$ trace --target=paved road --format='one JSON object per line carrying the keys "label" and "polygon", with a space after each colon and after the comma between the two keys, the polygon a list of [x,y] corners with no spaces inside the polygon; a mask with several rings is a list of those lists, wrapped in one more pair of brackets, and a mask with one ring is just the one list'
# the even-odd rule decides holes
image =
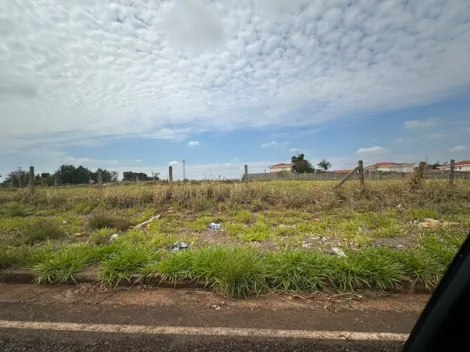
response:
{"label": "paved road", "polygon": [[14,285],[0,285],[0,351],[211,351],[399,351],[428,297],[416,295],[378,298],[366,298],[355,296],[321,295],[308,299],[271,295],[257,299],[238,301],[228,300],[209,292],[190,290],[157,290],[91,291],[86,287]]}

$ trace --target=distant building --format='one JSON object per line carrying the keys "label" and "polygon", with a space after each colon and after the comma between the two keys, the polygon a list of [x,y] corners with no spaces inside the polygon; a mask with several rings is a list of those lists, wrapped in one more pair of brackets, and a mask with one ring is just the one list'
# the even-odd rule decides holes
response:
{"label": "distant building", "polygon": [[382,172],[387,172],[408,173],[412,173],[414,170],[414,164],[412,163],[404,163],[384,162],[380,162],[366,167],[366,170]]}
{"label": "distant building", "polygon": [[[465,161],[460,161],[455,163],[455,171],[463,172],[468,171],[466,172],[470,171],[470,160],[463,160]],[[445,164],[440,166],[439,169],[439,170],[448,171],[450,170],[450,163],[445,163]]]}
{"label": "distant building", "polygon": [[274,173],[282,171],[285,171],[292,172],[293,164],[291,163],[281,163],[270,166],[269,165],[270,173]]}

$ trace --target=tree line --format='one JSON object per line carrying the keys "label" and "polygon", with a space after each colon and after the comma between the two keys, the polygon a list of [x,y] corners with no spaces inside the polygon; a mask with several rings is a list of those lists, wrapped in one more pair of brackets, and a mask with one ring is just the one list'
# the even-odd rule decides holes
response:
{"label": "tree line", "polygon": [[[108,183],[111,182],[117,182],[119,178],[119,172],[102,169],[98,169],[94,171],[82,166],[75,167],[74,165],[62,165],[53,173],[38,173],[35,177],[35,185],[50,186],[55,185],[57,179],[57,184],[67,184],[74,185],[92,183],[98,182],[98,172],[101,171],[102,178],[102,182]],[[17,169],[8,173],[1,184],[5,186],[18,188],[25,187],[29,184],[29,172],[20,168]],[[146,173],[127,171],[123,173],[123,181],[141,181],[158,180],[158,173],[153,173],[150,178]]]}

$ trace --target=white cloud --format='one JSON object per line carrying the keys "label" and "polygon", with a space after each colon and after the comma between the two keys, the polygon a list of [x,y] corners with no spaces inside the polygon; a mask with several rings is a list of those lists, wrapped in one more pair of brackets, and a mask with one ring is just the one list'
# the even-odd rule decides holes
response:
{"label": "white cloud", "polygon": [[260,146],[263,148],[266,148],[278,145],[279,144],[275,141],[272,141],[264,143]]}
{"label": "white cloud", "polygon": [[[76,133],[90,141],[107,136],[126,136],[175,140],[182,140],[202,130],[222,130],[238,128],[260,128],[268,126],[316,125],[340,117],[426,104],[449,96],[456,88],[470,84],[470,49],[469,2],[460,0],[430,0],[425,4],[374,0],[349,4],[345,1],[218,1],[211,3],[202,0],[168,1],[129,0],[116,2],[96,1],[17,0],[3,2],[0,24],[2,43],[0,47],[0,102],[3,118],[0,133],[0,150],[38,144],[68,133]],[[63,139],[60,143],[66,145],[73,140]]]}
{"label": "white cloud", "polygon": [[134,159],[133,162],[136,163],[142,163],[142,160],[140,159]]}
{"label": "white cloud", "polygon": [[466,146],[460,145],[456,146],[455,147],[450,149],[449,152],[458,152],[467,151],[470,149]]}
{"label": "white cloud", "polygon": [[361,148],[356,151],[357,154],[377,153],[383,153],[387,151],[387,149],[381,146],[372,146],[374,147],[366,148]]}
{"label": "white cloud", "polygon": [[435,118],[428,118],[430,119],[420,120],[413,120],[407,121],[403,124],[405,129],[422,128],[433,127],[438,125],[439,121],[439,119]]}
{"label": "white cloud", "polygon": [[299,148],[292,148],[288,150],[290,151],[288,152],[299,152]]}
{"label": "white cloud", "polygon": [[168,163],[169,166],[181,165],[182,164],[178,161],[171,161],[169,162]]}
{"label": "white cloud", "polygon": [[188,144],[188,146],[192,147],[196,147],[200,145],[201,144],[197,141],[189,141]]}
{"label": "white cloud", "polygon": [[403,138],[398,138],[394,140],[394,142],[399,143],[404,143],[406,140]]}

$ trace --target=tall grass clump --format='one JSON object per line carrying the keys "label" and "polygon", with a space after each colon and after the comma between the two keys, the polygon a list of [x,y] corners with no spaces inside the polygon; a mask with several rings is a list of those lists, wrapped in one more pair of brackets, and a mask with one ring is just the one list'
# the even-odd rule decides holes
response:
{"label": "tall grass clump", "polygon": [[347,257],[334,257],[332,261],[333,265],[331,279],[334,286],[343,291],[353,291],[358,289],[375,288],[382,290],[388,290],[400,287],[403,281],[407,279],[402,265],[377,251],[371,248],[365,249],[359,252],[350,252]]}
{"label": "tall grass clump", "polygon": [[82,271],[90,260],[92,249],[88,246],[83,244],[80,244],[69,247],[67,247],[46,258],[41,262],[37,264],[33,267],[36,277],[35,282],[39,284],[44,283],[63,283],[71,281],[76,282],[74,275],[77,273]]}
{"label": "tall grass clump", "polygon": [[326,255],[320,252],[314,252],[295,250],[288,250],[280,253],[272,253],[267,256],[267,262],[268,266],[267,275],[270,285],[276,289],[297,291],[302,292],[309,292],[324,289],[332,273],[332,268],[330,258]]}
{"label": "tall grass clump", "polygon": [[121,230],[126,230],[132,226],[131,222],[125,219],[117,218],[102,214],[98,214],[89,219],[89,224],[90,228],[95,229],[109,228],[113,228]]}
{"label": "tall grass clump", "polygon": [[43,219],[38,219],[27,223],[23,231],[24,242],[27,244],[33,244],[41,242],[48,240],[53,240],[60,239],[64,234],[64,230],[55,223],[49,220]]}
{"label": "tall grass clump", "polygon": [[99,276],[101,282],[106,285],[113,285],[115,286],[123,282],[131,283],[134,278],[152,258],[151,254],[147,248],[141,246],[127,247],[122,246],[118,248],[118,250],[110,255],[108,259],[105,259],[101,264]]}

